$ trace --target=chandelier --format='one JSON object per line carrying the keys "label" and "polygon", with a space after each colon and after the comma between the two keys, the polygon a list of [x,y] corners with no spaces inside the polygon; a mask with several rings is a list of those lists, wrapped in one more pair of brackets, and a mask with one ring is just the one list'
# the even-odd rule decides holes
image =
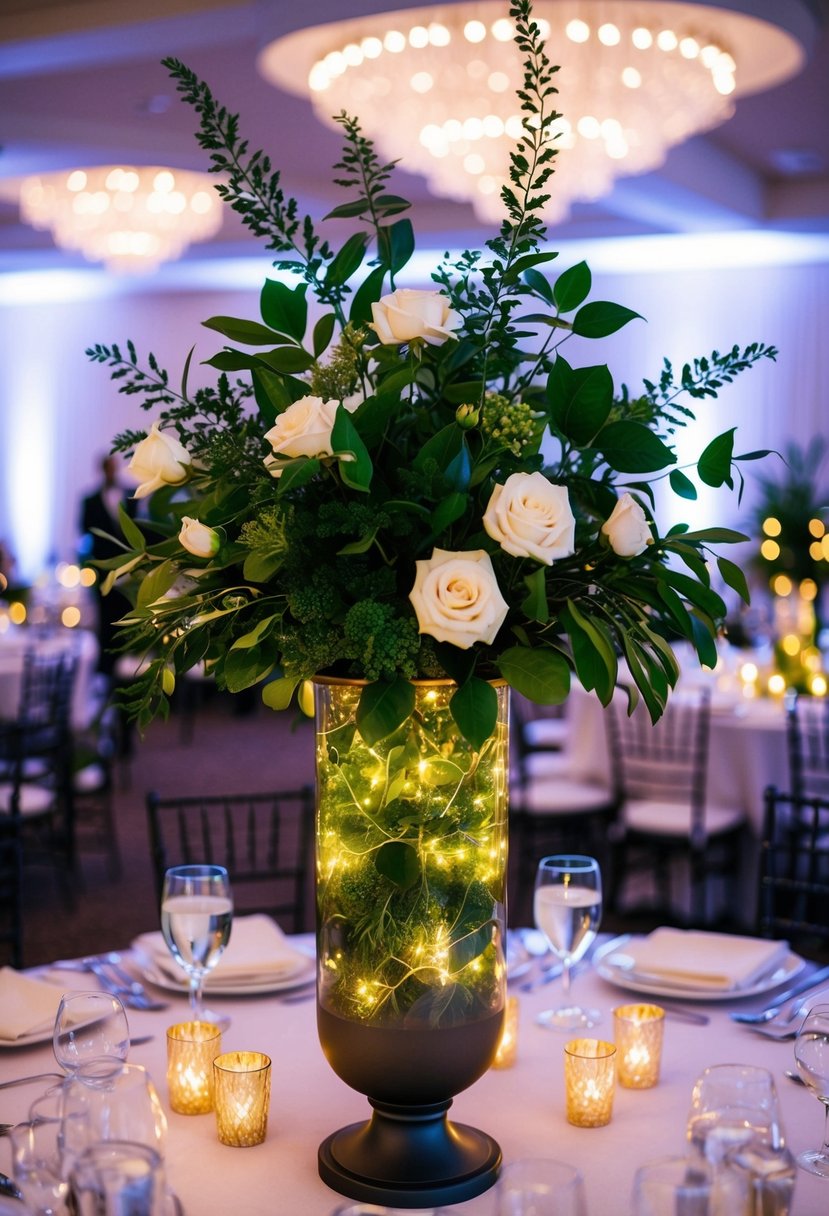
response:
{"label": "chandelier", "polygon": [[[610,191],[617,177],[656,169],[664,160],[669,148],[728,119],[737,96],[776,84],[795,73],[803,63],[802,47],[794,37],[766,21],[707,5],[654,0],[536,0],[533,15],[546,40],[549,59],[562,68],[553,81],[559,91],[554,103],[563,116],[550,129],[558,147],[567,151],[555,161],[555,177],[544,217],[550,222],[564,218],[574,200],[595,200]],[[522,78],[522,57],[513,40],[513,21],[504,16],[504,0],[464,1],[345,20],[294,32],[267,45],[259,54],[258,69],[271,83],[310,98],[316,115],[327,125],[342,110],[356,116],[385,159],[402,159],[405,169],[425,175],[433,194],[472,203],[479,219],[495,223],[503,217],[500,190],[508,180],[509,154],[523,128],[515,91]]]}
{"label": "chandelier", "polygon": [[20,200],[21,218],[36,228],[50,230],[58,247],[79,252],[90,261],[101,262],[113,272],[142,273],[155,269],[160,263],[178,258],[191,242],[210,239],[221,228],[221,203],[207,174],[157,167],[106,166],[53,173],[29,178],[22,182]]}

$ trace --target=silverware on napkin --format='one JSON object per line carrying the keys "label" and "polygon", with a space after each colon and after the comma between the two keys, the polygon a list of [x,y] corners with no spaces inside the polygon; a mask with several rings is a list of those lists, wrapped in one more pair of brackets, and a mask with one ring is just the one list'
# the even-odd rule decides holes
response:
{"label": "silverware on napkin", "polygon": [[134,978],[117,963],[110,961],[113,957],[118,957],[120,963],[120,956],[103,955],[87,957],[75,960],[60,960],[52,964],[53,969],[62,970],[85,971],[93,974],[105,991],[117,996],[129,1008],[146,1011],[162,1010],[168,1008],[169,1003],[151,996],[140,982]]}

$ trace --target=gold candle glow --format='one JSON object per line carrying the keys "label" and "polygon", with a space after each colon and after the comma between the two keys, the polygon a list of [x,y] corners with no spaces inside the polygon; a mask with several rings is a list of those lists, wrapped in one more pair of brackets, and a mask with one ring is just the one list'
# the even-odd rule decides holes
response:
{"label": "gold candle glow", "polygon": [[178,1113],[192,1115],[207,1113],[213,1109],[214,1084],[213,1079],[213,1060],[221,1053],[221,1029],[213,1023],[191,1021],[174,1025],[167,1030],[167,1079],[169,1099],[172,1110]]}
{"label": "gold candle glow", "polygon": [[242,1147],[255,1145],[264,1141],[267,1129],[271,1082],[271,1059],[263,1053],[250,1051],[239,1051],[224,1054],[214,1059],[215,1103],[218,1137],[222,1144]]}
{"label": "gold candle glow", "polygon": [[517,1056],[519,1009],[518,996],[509,996],[505,1008],[503,1029],[492,1066],[496,1069],[502,1069],[511,1067],[515,1064]]}
{"label": "gold candle glow", "polygon": [[615,1085],[615,1062],[616,1048],[613,1043],[600,1040],[582,1038],[570,1041],[565,1046],[565,1077],[566,1111],[568,1122],[577,1127],[597,1127],[606,1125],[611,1119]]}
{"label": "gold candle glow", "polygon": [[644,1003],[632,1003],[614,1008],[615,1039],[617,1048],[617,1069],[619,1083],[624,1087],[641,1089],[653,1087],[658,1083],[660,1069],[665,1016],[664,1010],[657,1005]]}

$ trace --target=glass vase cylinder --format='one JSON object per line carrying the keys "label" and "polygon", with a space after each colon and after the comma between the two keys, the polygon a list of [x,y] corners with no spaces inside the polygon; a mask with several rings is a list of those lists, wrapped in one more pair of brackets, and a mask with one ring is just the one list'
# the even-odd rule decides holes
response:
{"label": "glass vase cylinder", "polygon": [[475,1082],[491,1065],[502,1033],[505,1006],[505,905],[507,853],[508,687],[497,682],[498,716],[495,730],[478,750],[464,738],[451,716],[450,701],[457,687],[450,681],[415,681],[413,713],[392,734],[370,745],[359,732],[357,714],[363,682],[318,678],[315,682],[317,744],[316,893],[319,1038],[329,1064],[348,1085],[367,1096],[374,1111],[369,1121],[335,1131],[320,1147],[319,1173],[331,1187],[357,1200],[416,1207],[463,1201],[486,1190],[496,1179],[502,1153],[486,1133],[447,1120],[452,1097]]}

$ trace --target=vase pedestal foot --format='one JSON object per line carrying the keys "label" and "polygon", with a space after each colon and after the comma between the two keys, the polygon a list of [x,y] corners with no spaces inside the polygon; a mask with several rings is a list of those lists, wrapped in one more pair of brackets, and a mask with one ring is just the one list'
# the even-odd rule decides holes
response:
{"label": "vase pedestal foot", "polygon": [[496,1182],[502,1157],[499,1145],[488,1134],[463,1124],[450,1123],[447,1114],[451,1101],[421,1106],[398,1106],[369,1100],[375,1112],[367,1122],[354,1124],[334,1132],[319,1146],[319,1175],[331,1188],[353,1199],[407,1208],[428,1207],[462,1202],[483,1193]]}

